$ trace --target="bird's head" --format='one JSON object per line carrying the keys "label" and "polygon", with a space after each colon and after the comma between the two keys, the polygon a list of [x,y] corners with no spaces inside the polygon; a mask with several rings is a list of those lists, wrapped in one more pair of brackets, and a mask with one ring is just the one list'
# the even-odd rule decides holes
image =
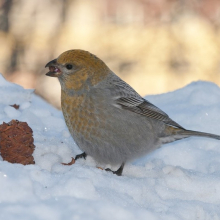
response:
{"label": "bird's head", "polygon": [[49,72],[45,75],[53,77],[58,77],[61,84],[63,90],[67,89],[80,90],[84,88],[84,86],[93,86],[97,84],[104,79],[107,75],[111,73],[111,71],[103,61],[94,55],[86,51],[82,50],[70,50],[61,54],[58,58],[51,61],[47,63],[45,67],[49,67]]}

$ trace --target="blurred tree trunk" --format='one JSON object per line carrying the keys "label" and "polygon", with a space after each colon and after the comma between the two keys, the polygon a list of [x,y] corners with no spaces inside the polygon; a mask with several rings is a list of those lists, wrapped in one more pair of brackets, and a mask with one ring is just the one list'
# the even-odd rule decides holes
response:
{"label": "blurred tree trunk", "polygon": [[2,0],[2,2],[0,4],[0,31],[7,32],[8,32],[9,28],[9,12],[11,8],[13,0]]}

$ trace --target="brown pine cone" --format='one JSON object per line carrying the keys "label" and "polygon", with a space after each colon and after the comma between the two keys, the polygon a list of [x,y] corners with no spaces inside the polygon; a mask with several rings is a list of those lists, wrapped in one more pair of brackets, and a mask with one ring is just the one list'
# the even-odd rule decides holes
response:
{"label": "brown pine cone", "polygon": [[35,146],[33,143],[34,140],[32,135],[33,133],[32,129],[30,128],[26,122],[20,122],[16,120],[13,120],[8,123],[2,122],[4,123],[0,125],[0,152],[3,159],[9,162],[14,163],[20,163],[24,165],[31,164],[35,164],[34,159],[32,155],[35,148]]}

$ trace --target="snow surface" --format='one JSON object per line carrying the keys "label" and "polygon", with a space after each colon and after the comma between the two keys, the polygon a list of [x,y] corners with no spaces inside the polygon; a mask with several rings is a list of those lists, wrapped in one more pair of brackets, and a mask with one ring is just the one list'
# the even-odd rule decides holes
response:
{"label": "snow surface", "polygon": [[[55,109],[33,93],[33,90],[26,90],[19,86],[8,82],[0,75],[0,123],[10,121],[14,119],[27,122],[33,130],[35,148],[34,157],[37,164],[24,166],[20,164],[13,164],[0,160],[0,220],[77,220],[81,219],[98,220],[131,220],[135,219],[142,220],[180,219],[199,220],[207,219],[214,220],[220,219],[220,142],[216,140],[203,138],[190,138],[168,144],[146,156],[126,165],[124,171],[123,176],[119,177],[108,172],[96,168],[96,163],[91,157],[79,160],[73,166],[63,166],[62,162],[68,163],[77,154],[81,153],[71,137],[66,126],[61,112]],[[188,129],[220,134],[220,88],[215,84],[208,82],[195,82],[183,88],[169,93],[145,97],[166,112],[174,120]],[[16,110],[8,105],[19,104],[20,108]]]}

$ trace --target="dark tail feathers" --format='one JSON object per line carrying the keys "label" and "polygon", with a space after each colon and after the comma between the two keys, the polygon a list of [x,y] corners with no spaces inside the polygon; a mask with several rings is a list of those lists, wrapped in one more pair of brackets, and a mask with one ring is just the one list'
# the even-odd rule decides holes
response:
{"label": "dark tail feathers", "polygon": [[220,136],[218,135],[202,132],[187,130],[179,128],[168,126],[167,126],[162,135],[160,139],[162,142],[162,144],[168,143],[185,138],[187,138],[193,136],[203,137],[216,139],[219,140],[220,140]]}
{"label": "dark tail feathers", "polygon": [[217,135],[208,133],[195,131],[187,130],[181,130],[177,133],[179,133],[179,135],[188,136],[188,137],[193,136],[197,136],[211,138],[215,139],[220,140],[220,135]]}

